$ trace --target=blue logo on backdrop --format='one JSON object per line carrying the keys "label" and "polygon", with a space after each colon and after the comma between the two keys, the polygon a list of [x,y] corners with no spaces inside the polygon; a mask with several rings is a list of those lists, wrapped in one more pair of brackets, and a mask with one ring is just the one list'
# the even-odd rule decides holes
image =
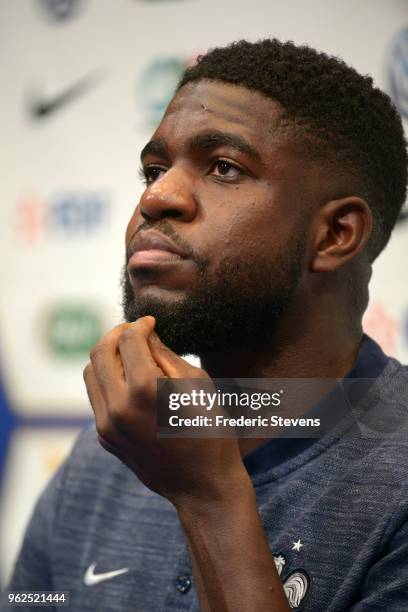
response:
{"label": "blue logo on backdrop", "polygon": [[110,202],[107,196],[103,193],[91,191],[73,191],[63,193],[49,200],[35,193],[24,194],[18,201],[16,206],[14,223],[16,233],[21,240],[28,244],[34,244],[49,236],[70,238],[76,236],[86,236],[104,226],[109,221]]}
{"label": "blue logo on backdrop", "polygon": [[408,119],[408,25],[396,34],[391,43],[386,60],[386,66],[389,92],[392,99],[397,108],[403,117]]}
{"label": "blue logo on backdrop", "polygon": [[144,114],[147,124],[146,126],[149,131],[158,125],[169,102],[174,93],[176,87],[182,73],[188,64],[186,58],[172,57],[161,57],[152,61],[143,72],[138,83],[138,93],[142,100]]}
{"label": "blue logo on backdrop", "polygon": [[107,202],[97,194],[92,193],[68,194],[53,201],[49,209],[49,221],[50,227],[61,231],[65,234],[70,234],[87,233],[101,226],[106,220]]}
{"label": "blue logo on backdrop", "polygon": [[66,20],[75,17],[82,3],[82,0],[38,0],[40,6],[48,17],[54,21],[58,22]]}

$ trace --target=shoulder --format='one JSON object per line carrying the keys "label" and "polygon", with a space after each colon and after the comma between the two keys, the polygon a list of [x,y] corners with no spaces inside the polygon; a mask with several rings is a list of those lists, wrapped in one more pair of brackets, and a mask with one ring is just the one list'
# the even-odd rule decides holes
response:
{"label": "shoulder", "polygon": [[376,479],[379,485],[399,486],[403,483],[408,484],[408,368],[395,359],[389,357],[384,369],[358,404],[354,403],[352,398],[353,384],[361,384],[363,380],[352,382],[347,390],[349,406],[355,417],[356,425],[351,435],[347,445],[358,450],[355,455],[359,462],[359,470],[369,480]]}

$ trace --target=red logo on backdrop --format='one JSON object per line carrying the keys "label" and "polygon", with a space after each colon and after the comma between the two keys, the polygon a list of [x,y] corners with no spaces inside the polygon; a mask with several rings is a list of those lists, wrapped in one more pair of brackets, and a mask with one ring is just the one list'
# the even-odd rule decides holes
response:
{"label": "red logo on backdrop", "polygon": [[28,243],[36,243],[43,235],[46,222],[46,202],[38,196],[34,194],[26,194],[18,201],[15,216],[15,226],[16,232],[22,239]]}
{"label": "red logo on backdrop", "polygon": [[364,331],[374,339],[381,347],[384,352],[389,355],[395,355],[397,347],[397,337],[399,330],[399,324],[396,318],[389,314],[386,310],[384,305],[381,301],[377,300],[371,303],[363,319],[363,325]]}

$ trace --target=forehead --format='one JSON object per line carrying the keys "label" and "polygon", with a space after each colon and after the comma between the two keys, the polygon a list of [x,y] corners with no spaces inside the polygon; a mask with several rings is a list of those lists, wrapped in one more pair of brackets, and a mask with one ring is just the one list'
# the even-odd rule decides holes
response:
{"label": "forehead", "polygon": [[174,97],[170,103],[160,124],[152,139],[164,136],[163,132],[168,132],[171,137],[182,138],[194,132],[210,129],[225,130],[232,132],[237,132],[258,148],[262,153],[262,149],[269,150],[272,144],[277,140],[274,136],[278,119],[282,113],[282,106],[258,92],[249,90],[244,87],[212,81],[204,80],[187,84]]}

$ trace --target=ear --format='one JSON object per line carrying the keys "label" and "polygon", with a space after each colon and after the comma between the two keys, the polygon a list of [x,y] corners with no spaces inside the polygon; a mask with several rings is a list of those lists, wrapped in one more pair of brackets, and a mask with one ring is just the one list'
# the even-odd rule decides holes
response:
{"label": "ear", "polygon": [[313,241],[313,257],[310,269],[314,272],[329,272],[334,271],[353,259],[363,250],[368,241],[372,231],[373,220],[371,211],[366,201],[358,197],[351,196],[342,199],[330,201],[320,208],[314,223],[315,228]]}

